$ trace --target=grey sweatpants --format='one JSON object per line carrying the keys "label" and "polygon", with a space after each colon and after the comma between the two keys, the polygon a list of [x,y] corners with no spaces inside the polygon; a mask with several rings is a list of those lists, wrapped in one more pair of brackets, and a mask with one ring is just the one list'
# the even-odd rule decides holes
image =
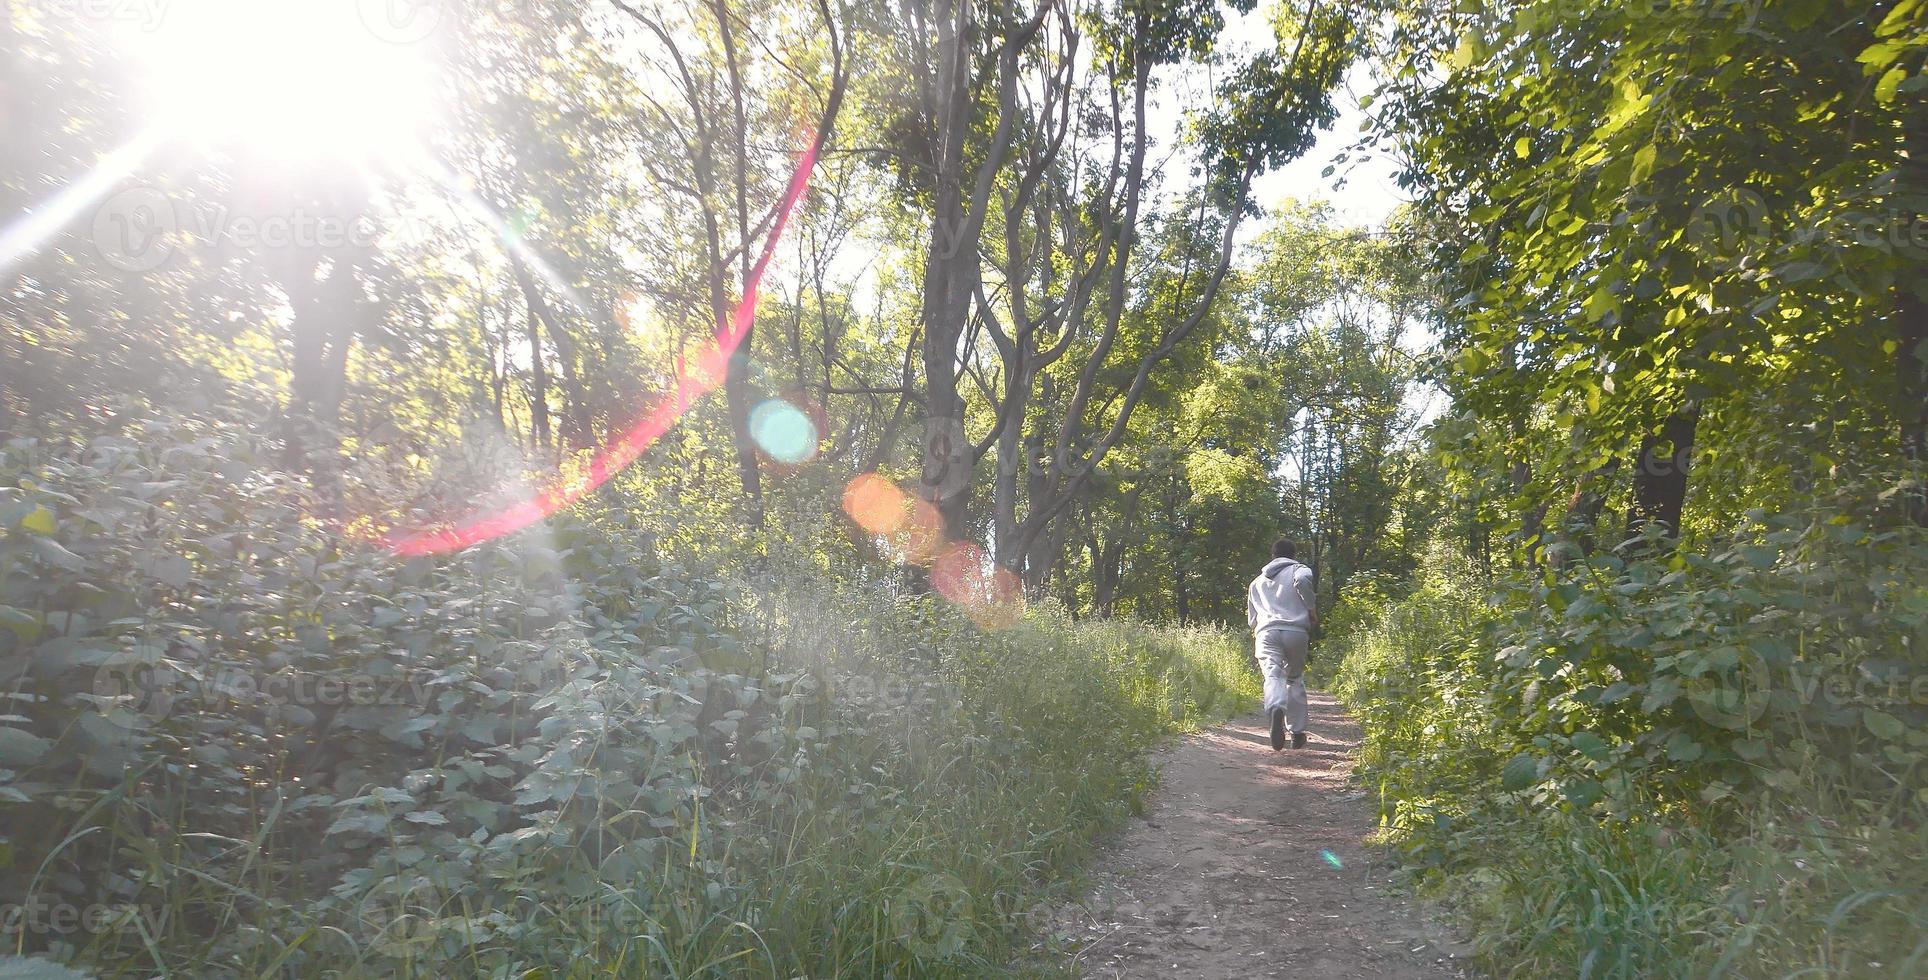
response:
{"label": "grey sweatpants", "polygon": [[1255,642],[1255,654],[1264,677],[1264,709],[1268,718],[1272,710],[1283,707],[1288,729],[1295,733],[1306,730],[1308,719],[1307,693],[1304,681],[1304,669],[1309,647],[1309,636],[1303,629],[1277,628],[1258,633]]}

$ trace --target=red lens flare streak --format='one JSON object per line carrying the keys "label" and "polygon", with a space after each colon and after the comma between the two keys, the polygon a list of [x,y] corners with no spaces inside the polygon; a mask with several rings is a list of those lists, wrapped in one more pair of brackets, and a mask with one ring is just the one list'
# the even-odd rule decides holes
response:
{"label": "red lens flare streak", "polygon": [[738,349],[753,323],[760,281],[797,203],[805,190],[822,142],[819,132],[805,150],[786,189],[773,226],[744,284],[742,296],[710,345],[697,357],[694,369],[679,362],[676,387],[643,413],[622,435],[599,450],[582,475],[549,486],[534,497],[497,512],[473,516],[449,527],[384,538],[384,545],[402,556],[416,556],[451,552],[527,528],[568,507],[630,465],[676,423],[689,408],[722,384],[731,355]]}

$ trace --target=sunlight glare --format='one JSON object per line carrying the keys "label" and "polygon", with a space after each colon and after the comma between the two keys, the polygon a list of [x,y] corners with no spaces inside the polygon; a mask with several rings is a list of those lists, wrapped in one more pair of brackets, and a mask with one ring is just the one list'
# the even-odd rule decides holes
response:
{"label": "sunlight glare", "polygon": [[357,4],[308,0],[184,0],[171,6],[157,29],[130,34],[127,41],[139,73],[156,101],[158,111],[176,137],[265,155],[280,162],[365,161],[412,149],[431,114],[433,73],[422,44],[390,43],[363,21]]}

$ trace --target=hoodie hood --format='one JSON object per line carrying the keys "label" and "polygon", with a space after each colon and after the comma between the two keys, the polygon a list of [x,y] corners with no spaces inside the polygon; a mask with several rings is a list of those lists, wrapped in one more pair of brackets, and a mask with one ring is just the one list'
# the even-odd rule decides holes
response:
{"label": "hoodie hood", "polygon": [[1312,572],[1307,566],[1293,559],[1277,558],[1268,562],[1260,576],[1254,580],[1248,590],[1248,624],[1257,632],[1278,628],[1308,630],[1313,619],[1314,587]]}

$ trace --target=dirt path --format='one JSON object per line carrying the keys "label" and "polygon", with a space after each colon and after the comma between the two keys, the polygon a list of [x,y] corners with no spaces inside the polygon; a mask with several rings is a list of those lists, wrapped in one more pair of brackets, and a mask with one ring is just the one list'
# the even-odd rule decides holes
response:
{"label": "dirt path", "polygon": [[1274,753],[1261,718],[1254,715],[1185,739],[1164,756],[1164,779],[1147,818],[1135,822],[1096,864],[1095,886],[1081,903],[1056,912],[1047,928],[1072,949],[1079,974],[1095,978],[1431,978],[1461,976],[1446,937],[1391,892],[1382,858],[1377,867],[1360,841],[1373,827],[1372,805],[1347,777],[1361,730],[1332,697],[1314,693],[1308,746]]}

